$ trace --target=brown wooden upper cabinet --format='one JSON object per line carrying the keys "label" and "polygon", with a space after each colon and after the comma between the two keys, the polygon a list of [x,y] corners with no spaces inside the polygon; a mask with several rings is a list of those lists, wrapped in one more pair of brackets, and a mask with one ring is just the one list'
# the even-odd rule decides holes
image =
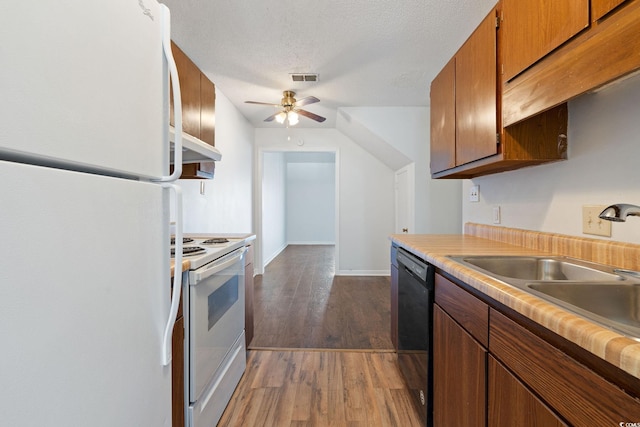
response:
{"label": "brown wooden upper cabinet", "polygon": [[627,0],[591,0],[591,21],[594,22],[602,18],[619,5],[625,2]]}
{"label": "brown wooden upper cabinet", "polygon": [[496,21],[495,12],[491,12],[482,22],[456,54],[433,81],[431,85],[431,174],[443,171],[497,153],[496,135],[498,130],[496,108],[497,83],[496,72]]}
{"label": "brown wooden upper cabinet", "polygon": [[456,161],[455,157],[456,149],[456,119],[455,96],[455,57],[452,58],[431,83],[431,89],[430,93],[431,105],[430,111],[431,169],[432,173],[447,170],[456,166]]}
{"label": "brown wooden upper cabinet", "polygon": [[489,13],[454,56],[432,82],[430,90],[431,106],[430,162],[432,178],[470,178],[566,158],[566,145],[562,138],[566,133],[567,118],[566,104],[508,129],[503,129],[501,121],[501,79],[497,69],[501,36],[497,18],[500,8],[498,7]]}
{"label": "brown wooden upper cabinet", "polygon": [[502,0],[503,61],[502,114],[503,127],[512,125],[628,75],[640,69],[640,0]]}
{"label": "brown wooden upper cabinet", "polygon": [[589,0],[502,0],[503,55],[504,79],[508,81],[590,25],[589,17],[590,7]]}
{"label": "brown wooden upper cabinet", "polygon": [[[182,102],[182,112],[183,132],[195,137],[210,145],[215,146],[215,86],[177,45],[172,42],[172,50],[179,76]],[[207,162],[183,164],[182,179],[193,179],[212,178],[215,166],[214,162]],[[170,124],[174,126],[173,117],[173,97],[171,97],[170,107],[171,109]]]}
{"label": "brown wooden upper cabinet", "polygon": [[456,92],[455,100],[456,112],[456,165],[464,164],[498,153],[497,135],[499,127],[497,112],[497,76],[496,72],[497,50],[496,16],[493,10],[480,24],[456,54],[456,74],[455,78]]}

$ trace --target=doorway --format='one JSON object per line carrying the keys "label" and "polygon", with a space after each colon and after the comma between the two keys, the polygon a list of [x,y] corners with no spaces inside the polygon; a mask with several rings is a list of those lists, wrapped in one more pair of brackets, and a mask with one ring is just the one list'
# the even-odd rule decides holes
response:
{"label": "doorway", "polygon": [[258,149],[257,160],[255,214],[257,240],[255,265],[257,274],[262,274],[266,265],[271,261],[290,244],[326,244],[335,245],[336,270],[339,250],[338,245],[338,214],[339,158],[337,149],[319,150],[298,150]]}

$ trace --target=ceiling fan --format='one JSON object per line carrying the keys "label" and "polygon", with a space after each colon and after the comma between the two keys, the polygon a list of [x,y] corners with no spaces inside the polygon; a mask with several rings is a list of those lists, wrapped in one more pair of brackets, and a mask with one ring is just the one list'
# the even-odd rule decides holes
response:
{"label": "ceiling fan", "polygon": [[268,117],[263,121],[270,122],[275,119],[278,123],[283,123],[287,122],[287,125],[292,126],[296,125],[299,120],[299,114],[318,122],[324,122],[326,118],[302,109],[300,107],[321,101],[314,96],[310,96],[297,100],[296,100],[294,91],[284,91],[280,104],[268,103],[253,101],[245,101],[245,103],[263,105],[267,105],[282,108],[282,111],[279,112]]}

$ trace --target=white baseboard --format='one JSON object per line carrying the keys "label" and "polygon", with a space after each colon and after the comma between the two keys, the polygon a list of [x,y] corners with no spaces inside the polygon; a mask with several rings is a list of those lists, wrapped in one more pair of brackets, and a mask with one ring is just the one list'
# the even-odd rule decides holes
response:
{"label": "white baseboard", "polygon": [[289,241],[287,245],[328,245],[335,246],[335,242],[319,241],[303,241],[297,242],[293,241]]}
{"label": "white baseboard", "polygon": [[267,268],[265,267],[276,258],[288,245],[288,243],[285,243],[282,247],[277,250],[271,257],[264,262],[264,264],[263,268]]}
{"label": "white baseboard", "polygon": [[336,276],[390,276],[390,270],[341,270],[335,273]]}

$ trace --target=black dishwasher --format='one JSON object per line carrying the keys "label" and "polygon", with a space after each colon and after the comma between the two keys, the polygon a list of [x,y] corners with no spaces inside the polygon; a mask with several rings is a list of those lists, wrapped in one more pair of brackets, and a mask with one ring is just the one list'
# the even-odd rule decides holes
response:
{"label": "black dishwasher", "polygon": [[396,257],[398,267],[398,363],[414,401],[426,426],[432,427],[432,389],[432,328],[434,293],[434,267],[399,247]]}

